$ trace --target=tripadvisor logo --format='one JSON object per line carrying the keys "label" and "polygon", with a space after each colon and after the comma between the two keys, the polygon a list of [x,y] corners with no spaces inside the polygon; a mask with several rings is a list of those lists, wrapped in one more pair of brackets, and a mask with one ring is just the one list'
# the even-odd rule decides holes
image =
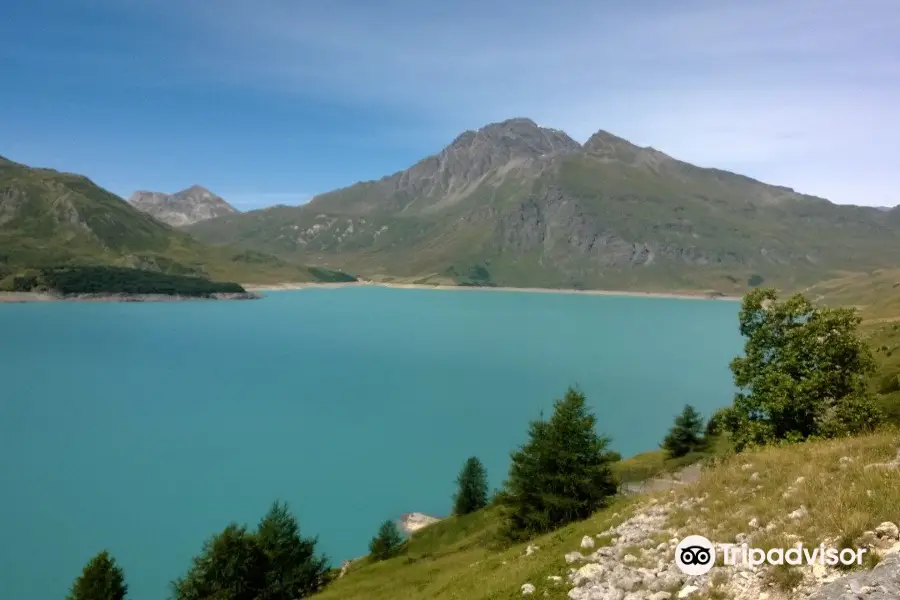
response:
{"label": "tripadvisor logo", "polygon": [[772,548],[767,551],[760,548],[751,547],[747,544],[715,544],[703,536],[691,535],[681,540],[675,550],[675,565],[685,574],[694,576],[706,574],[715,565],[717,549],[722,551],[723,564],[732,566],[740,564],[754,568],[764,564],[775,565],[789,564],[793,566],[818,564],[832,566],[840,564],[845,566],[860,565],[867,550],[863,548],[858,549],[826,547],[822,544],[811,549],[799,544],[790,548]]}

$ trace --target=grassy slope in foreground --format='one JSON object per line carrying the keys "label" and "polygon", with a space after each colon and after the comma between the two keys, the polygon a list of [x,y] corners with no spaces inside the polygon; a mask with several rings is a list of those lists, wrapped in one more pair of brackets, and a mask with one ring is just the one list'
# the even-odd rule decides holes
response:
{"label": "grassy slope in foreground", "polygon": [[[870,436],[762,449],[734,455],[702,473],[698,482],[647,496],[619,500],[585,520],[532,540],[540,549],[526,557],[524,543],[500,551],[491,544],[500,521],[494,507],[462,517],[444,520],[413,534],[402,555],[373,565],[362,562],[316,597],[325,600],[493,600],[522,598],[521,586],[527,582],[537,586],[533,597],[564,600],[570,587],[564,580],[571,566],[564,561],[564,554],[579,550],[582,536],[593,537],[649,506],[705,496],[704,510],[673,510],[664,530],[651,532],[655,545],[688,534],[704,535],[716,542],[733,541],[738,533],[753,533],[747,523],[755,517],[761,525],[751,542],[756,547],[792,546],[796,540],[815,547],[826,538],[854,537],[888,520],[897,521],[900,487],[896,485],[897,470],[865,469],[866,464],[888,461],[896,457],[900,434],[882,433]],[[623,546],[623,553],[635,555],[640,566],[646,549]],[[797,575],[777,571],[768,575],[776,585]],[[809,513],[796,521],[785,517],[803,504]],[[563,584],[553,584],[547,576],[562,576]],[[610,538],[596,538],[598,546],[611,544]],[[764,529],[770,522],[777,524],[768,534]]]}
{"label": "grassy slope in foreground", "polygon": [[141,268],[174,275],[193,275],[210,279],[253,283],[334,281],[342,273],[293,263],[263,253],[205,244],[150,217],[83,176],[27,166],[0,159],[0,288],[9,287],[10,277],[24,270],[71,265],[104,265]]}

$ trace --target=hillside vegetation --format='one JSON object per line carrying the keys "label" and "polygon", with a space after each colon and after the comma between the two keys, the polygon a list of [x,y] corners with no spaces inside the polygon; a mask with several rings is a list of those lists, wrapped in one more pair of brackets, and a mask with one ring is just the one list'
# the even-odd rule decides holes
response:
{"label": "hillside vegetation", "polygon": [[847,273],[896,266],[891,257],[900,255],[900,225],[893,211],[841,205],[717,169],[700,168],[601,131],[582,146],[560,131],[538,127],[528,119],[514,119],[462,134],[439,153],[391,176],[323,194],[301,207],[282,206],[208,220],[187,228],[203,240],[239,245],[293,259],[347,269],[373,279],[478,285],[646,290],[712,290],[736,295],[761,284],[794,290]]}
{"label": "hillside vegetation", "polygon": [[106,265],[139,268],[174,275],[188,275],[217,280],[236,281],[244,283],[305,282],[331,280],[341,275],[324,268],[311,269],[261,252],[206,244],[172,228],[144,213],[82,176],[45,169],[32,168],[3,159],[0,163],[0,289],[10,288],[12,276],[24,270],[50,268],[69,265]]}

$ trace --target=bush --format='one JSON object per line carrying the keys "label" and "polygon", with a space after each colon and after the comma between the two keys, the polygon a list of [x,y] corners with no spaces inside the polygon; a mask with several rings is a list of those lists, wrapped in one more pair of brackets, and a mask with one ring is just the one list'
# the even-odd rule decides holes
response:
{"label": "bush", "polygon": [[724,413],[722,421],[731,434],[737,450],[756,444],[766,444],[784,440],[803,440],[812,436],[831,437],[858,433],[872,429],[880,422],[881,416],[867,388],[867,376],[874,371],[874,361],[870,349],[856,334],[861,319],[853,308],[816,308],[800,293],[779,303],[774,289],[756,289],[746,294],[739,317],[741,334],[746,338],[744,356],[735,358],[730,365],[736,386],[741,390],[735,397],[734,406]]}
{"label": "bush", "polygon": [[117,566],[115,559],[107,552],[103,551],[91,559],[84,568],[81,575],[74,582],[66,600],[123,600],[126,596],[128,587],[125,583],[123,570]]}
{"label": "bush", "polygon": [[477,457],[470,457],[464,465],[457,479],[457,492],[454,498],[454,506],[453,513],[458,516],[465,515],[485,507],[488,502],[488,489],[486,469]]}
{"label": "bush", "polygon": [[570,387],[563,398],[555,402],[553,415],[547,422],[542,419],[530,423],[529,441],[513,454],[508,479],[499,499],[504,514],[503,533],[507,539],[516,540],[553,530],[570,522],[586,518],[607,504],[618,488],[611,466],[615,455],[608,450],[609,438],[598,436],[595,431],[596,417],[587,410],[584,394]]}
{"label": "bush", "polygon": [[679,458],[699,449],[704,446],[703,431],[703,419],[693,406],[687,404],[681,414],[676,417],[674,424],[663,441],[662,446],[672,458]]}
{"label": "bush", "polygon": [[376,561],[386,560],[397,555],[403,543],[403,539],[394,522],[390,520],[383,522],[374,538],[370,541],[369,548],[371,558]]}
{"label": "bush", "polygon": [[881,394],[889,394],[895,392],[900,391],[900,374],[895,373],[890,375],[884,375],[880,381],[878,391]]}

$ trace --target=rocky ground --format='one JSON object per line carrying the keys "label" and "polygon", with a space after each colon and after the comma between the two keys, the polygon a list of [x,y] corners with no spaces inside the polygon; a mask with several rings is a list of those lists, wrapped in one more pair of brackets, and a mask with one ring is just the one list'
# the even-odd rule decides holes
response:
{"label": "rocky ground", "polygon": [[[708,510],[709,498],[705,495],[680,499],[675,488],[650,498],[636,507],[632,516],[616,526],[583,538],[579,547],[564,555],[566,563],[571,565],[568,572],[549,576],[549,583],[568,587],[567,596],[572,600],[672,600],[676,599],[787,600],[799,599],[820,600],[900,600],[900,531],[895,523],[885,522],[853,540],[853,547],[864,548],[880,557],[880,561],[874,569],[849,572],[817,563],[789,568],[790,576],[775,572],[781,567],[738,565],[724,565],[720,553],[714,567],[706,574],[699,576],[684,575],[675,564],[674,551],[679,541],[688,535],[697,534],[695,521],[690,519],[682,526],[674,526],[671,517],[676,513],[700,514]],[[719,543],[729,542],[754,544],[767,534],[778,530],[778,521],[773,521],[763,528],[753,518],[747,525],[747,533],[739,533],[732,539],[714,539]],[[805,506],[783,515],[783,522],[806,518]],[[866,465],[867,469],[900,468],[900,452],[898,457],[891,462]],[[522,584],[522,595],[536,595],[535,582]],[[838,538],[818,540],[827,547],[841,547]],[[526,548],[526,556],[541,550],[533,545]],[[818,546],[807,541],[806,547]]]}

